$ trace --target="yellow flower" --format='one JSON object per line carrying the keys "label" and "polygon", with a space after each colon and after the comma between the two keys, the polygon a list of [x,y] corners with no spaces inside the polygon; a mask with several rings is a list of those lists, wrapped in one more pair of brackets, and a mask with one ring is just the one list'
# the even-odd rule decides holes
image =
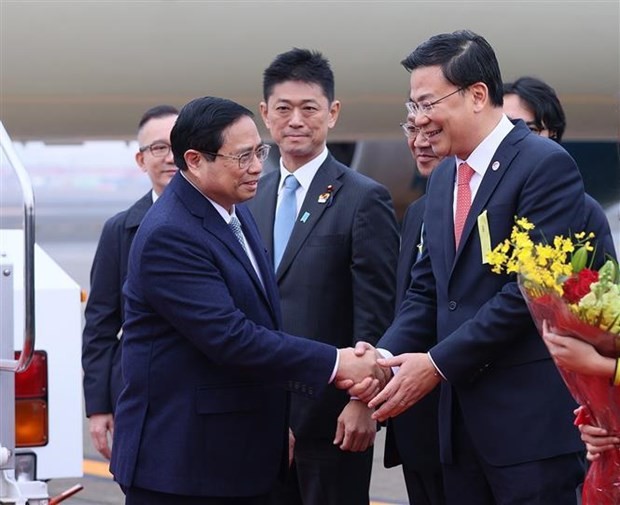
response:
{"label": "yellow flower", "polygon": [[[529,232],[536,227],[526,218],[516,218],[510,237],[499,244],[487,254],[486,258],[494,273],[519,274],[529,295],[536,298],[550,291],[562,296],[564,292],[564,283],[587,267],[588,255],[595,249],[591,242],[594,237],[593,233],[580,232],[573,235],[574,239],[569,237],[555,236],[552,243],[533,243]],[[590,285],[590,292],[581,298],[578,303],[567,304],[572,311],[585,322],[614,333],[620,333],[620,273],[617,263],[610,260],[599,271],[599,280]]]}

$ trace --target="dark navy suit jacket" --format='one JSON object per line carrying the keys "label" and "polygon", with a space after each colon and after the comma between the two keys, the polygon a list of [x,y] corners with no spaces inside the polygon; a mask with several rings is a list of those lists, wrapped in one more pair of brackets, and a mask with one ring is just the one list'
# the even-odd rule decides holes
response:
{"label": "dark navy suit jacket", "polygon": [[126,302],[122,366],[125,385],[117,404],[111,468],[116,480],[124,486],[135,486],[160,492],[194,496],[254,496],[269,492],[287,462],[288,388],[309,396],[318,396],[327,385],[336,360],[335,347],[280,333],[280,311],[276,282],[251,214],[243,204],[235,210],[259,267],[262,283],[241,245],[212,204],[178,173],[145,217],[134,239],[124,291]]}
{"label": "dark navy suit jacket", "polygon": [[477,452],[490,465],[511,465],[580,451],[583,447],[572,421],[574,405],[533,323],[513,275],[497,275],[483,262],[477,218],[486,210],[492,248],[509,236],[516,216],[524,216],[536,225],[534,240],[564,235],[583,222],[584,210],[583,184],[577,167],[566,151],[556,144],[533,134],[519,121],[499,146],[477,192],[465,224],[459,248],[455,251],[453,212],[453,192],[456,168],[454,158],[446,159],[435,169],[429,180],[424,218],[426,241],[422,257],[412,270],[412,282],[395,320],[378,344],[395,354],[426,351],[428,338],[436,335],[436,343],[429,352],[447,380],[442,382],[439,412],[441,462],[450,463],[453,459],[451,435],[456,399]]}
{"label": "dark navy suit jacket", "polygon": [[[412,470],[428,473],[440,471],[439,453],[438,420],[439,387],[397,417],[389,420],[387,429],[384,456],[384,463],[387,468],[403,463]],[[397,272],[396,308],[397,312],[410,284],[412,269],[422,245],[422,229],[423,217],[426,201],[426,194],[408,206],[403,220],[401,232],[401,244]],[[436,341],[434,335],[428,338],[427,349],[431,348]]]}
{"label": "dark navy suit jacket", "polygon": [[84,373],[83,379],[86,415],[106,413],[113,413],[117,398],[122,388],[121,363],[121,346],[118,337],[124,317],[122,287],[126,277],[129,252],[134,237],[140,223],[152,204],[152,192],[150,191],[130,207],[107,220],[103,227],[91,269],[90,280],[90,291],[85,310],[85,324],[83,332],[82,362]]}

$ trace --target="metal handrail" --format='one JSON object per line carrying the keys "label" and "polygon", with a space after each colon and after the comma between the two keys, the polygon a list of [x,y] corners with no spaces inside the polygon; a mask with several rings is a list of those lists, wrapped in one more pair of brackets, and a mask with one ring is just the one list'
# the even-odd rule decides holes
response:
{"label": "metal handrail", "polygon": [[0,359],[0,370],[8,370],[18,373],[26,370],[32,359],[35,346],[35,296],[34,255],[35,233],[34,202],[34,195],[30,179],[15,151],[11,140],[4,126],[0,120],[0,146],[9,162],[14,168],[21,187],[24,204],[24,312],[25,319],[24,324],[24,337],[23,348],[18,360],[8,359]]}

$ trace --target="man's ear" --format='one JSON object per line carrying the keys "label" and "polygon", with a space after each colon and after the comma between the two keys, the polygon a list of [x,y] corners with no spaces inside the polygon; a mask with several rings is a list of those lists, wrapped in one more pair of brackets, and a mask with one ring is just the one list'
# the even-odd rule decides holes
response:
{"label": "man's ear", "polygon": [[147,168],[144,161],[144,152],[138,151],[137,151],[135,155],[135,159],[136,163],[142,172],[146,173],[147,172]]}
{"label": "man's ear", "polygon": [[334,100],[331,104],[330,106],[329,113],[328,126],[330,129],[334,127],[335,126],[338,119],[340,110],[341,104],[338,100]]}
{"label": "man's ear", "polygon": [[203,157],[200,152],[193,149],[190,149],[185,152],[183,156],[188,169],[193,171],[198,169],[202,163]]}
{"label": "man's ear", "polygon": [[482,82],[476,82],[468,88],[473,99],[474,106],[474,110],[478,112],[488,103],[489,99],[489,94],[487,86]]}
{"label": "man's ear", "polygon": [[263,101],[259,103],[259,108],[262,119],[265,125],[269,130],[270,127],[267,112],[268,111],[267,104],[267,103]]}

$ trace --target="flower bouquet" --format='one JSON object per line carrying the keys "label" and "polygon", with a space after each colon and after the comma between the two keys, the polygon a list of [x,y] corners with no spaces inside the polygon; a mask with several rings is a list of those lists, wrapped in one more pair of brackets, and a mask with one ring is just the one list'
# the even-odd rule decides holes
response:
{"label": "flower bouquet", "polygon": [[[592,344],[601,355],[617,359],[620,355],[620,290],[618,264],[610,258],[598,271],[587,267],[588,253],[595,249],[591,244],[592,234],[578,233],[573,238],[555,237],[552,243],[533,243],[529,233],[534,227],[526,218],[517,219],[510,238],[501,243],[486,256],[495,273],[517,274],[519,286],[538,330],[542,334],[542,325],[545,320],[560,334],[571,336]],[[589,423],[606,429],[611,434],[620,435],[620,385],[613,385],[619,374],[618,368],[611,382],[603,377],[578,373],[566,369],[558,365],[559,372],[575,400],[588,409]],[[587,474],[583,489],[583,505],[620,505],[620,450],[614,449],[603,452],[592,464]]]}

